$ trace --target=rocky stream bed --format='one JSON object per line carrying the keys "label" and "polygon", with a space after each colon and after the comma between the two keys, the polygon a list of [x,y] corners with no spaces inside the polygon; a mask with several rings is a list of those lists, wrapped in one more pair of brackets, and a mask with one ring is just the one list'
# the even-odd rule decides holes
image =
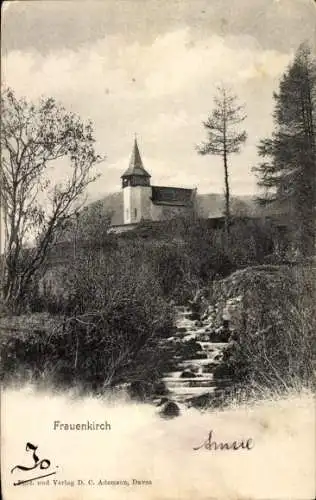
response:
{"label": "rocky stream bed", "polygon": [[173,359],[171,369],[164,374],[163,381],[167,389],[167,395],[157,403],[162,406],[161,415],[176,416],[185,408],[193,406],[201,409],[214,404],[224,397],[231,384],[231,380],[214,376],[215,371],[222,361],[224,351],[229,344],[230,332],[222,327],[215,330],[213,320],[208,316],[203,320],[197,319],[188,307],[178,306],[176,310],[176,330],[173,336],[163,340],[165,349],[169,352]]}

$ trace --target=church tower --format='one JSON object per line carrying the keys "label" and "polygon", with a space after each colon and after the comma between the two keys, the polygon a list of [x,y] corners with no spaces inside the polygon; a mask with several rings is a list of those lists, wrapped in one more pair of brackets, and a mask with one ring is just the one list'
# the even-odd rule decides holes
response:
{"label": "church tower", "polygon": [[145,169],[140,154],[136,138],[135,137],[133,149],[128,169],[124,173],[121,177],[122,178],[122,182],[124,205],[124,224],[138,223],[143,219],[151,219],[151,197],[150,174]]}

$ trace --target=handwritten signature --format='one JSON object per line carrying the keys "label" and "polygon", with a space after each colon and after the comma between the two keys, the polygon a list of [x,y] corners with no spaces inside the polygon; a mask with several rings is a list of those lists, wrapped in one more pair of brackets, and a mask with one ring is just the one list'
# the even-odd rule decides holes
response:
{"label": "handwritten signature", "polygon": [[[36,453],[38,447],[27,441],[26,446],[26,452],[32,451],[32,457],[34,462],[33,466],[17,465],[11,469],[11,473],[17,470],[24,471],[30,471],[38,468],[42,470],[45,470],[49,468],[51,464],[50,460],[46,459],[40,460]],[[57,470],[49,473],[41,475],[24,480],[20,480],[12,484],[15,486],[23,484],[27,482],[31,481],[45,477],[56,474]]]}
{"label": "handwritten signature", "polygon": [[193,450],[198,450],[202,448],[212,451],[221,450],[219,451],[227,450],[231,450],[235,451],[241,449],[247,450],[251,450],[254,446],[254,440],[251,438],[236,440],[230,442],[226,441],[220,442],[222,441],[214,441],[213,430],[210,430],[207,439],[199,446],[193,448]]}

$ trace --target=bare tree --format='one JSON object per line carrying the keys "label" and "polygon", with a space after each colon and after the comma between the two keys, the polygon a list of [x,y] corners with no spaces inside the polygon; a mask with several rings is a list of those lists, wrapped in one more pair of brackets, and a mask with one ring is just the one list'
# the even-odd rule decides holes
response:
{"label": "bare tree", "polygon": [[246,131],[239,131],[235,128],[246,118],[244,111],[244,106],[237,104],[237,97],[224,87],[218,87],[218,93],[214,99],[214,108],[207,120],[203,123],[208,135],[207,141],[198,146],[198,153],[202,155],[217,155],[222,156],[223,160],[225,185],[225,211],[226,227],[228,232],[229,227],[230,211],[230,194],[229,183],[228,160],[229,155],[240,152],[240,147],[247,140],[247,135]]}
{"label": "bare tree", "polygon": [[[41,99],[38,104],[27,102],[24,98],[18,99],[10,88],[2,92],[1,103],[2,122],[1,127],[1,159],[0,196],[4,218],[5,231],[4,270],[2,278],[2,296],[5,303],[16,309],[23,298],[34,275],[43,264],[66,222],[78,209],[83,194],[87,186],[98,177],[91,170],[101,158],[95,153],[93,131],[91,123],[83,124],[78,116],[68,112],[52,98]],[[68,158],[70,166],[70,174],[65,182],[55,183],[49,178],[50,170],[61,158]]]}

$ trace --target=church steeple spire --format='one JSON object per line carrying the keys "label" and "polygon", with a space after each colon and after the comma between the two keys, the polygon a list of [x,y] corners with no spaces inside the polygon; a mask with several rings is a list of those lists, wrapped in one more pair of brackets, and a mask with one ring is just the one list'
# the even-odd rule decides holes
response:
{"label": "church steeple spire", "polygon": [[142,161],[138,146],[136,134],[135,135],[134,144],[132,153],[129,166],[133,171],[134,172],[140,169],[144,170],[143,162]]}
{"label": "church steeple spire", "polygon": [[144,168],[137,141],[136,134],[135,135],[133,149],[128,168],[121,177],[123,181],[123,188],[129,185],[134,186],[141,185],[146,186],[150,186],[150,175]]}

